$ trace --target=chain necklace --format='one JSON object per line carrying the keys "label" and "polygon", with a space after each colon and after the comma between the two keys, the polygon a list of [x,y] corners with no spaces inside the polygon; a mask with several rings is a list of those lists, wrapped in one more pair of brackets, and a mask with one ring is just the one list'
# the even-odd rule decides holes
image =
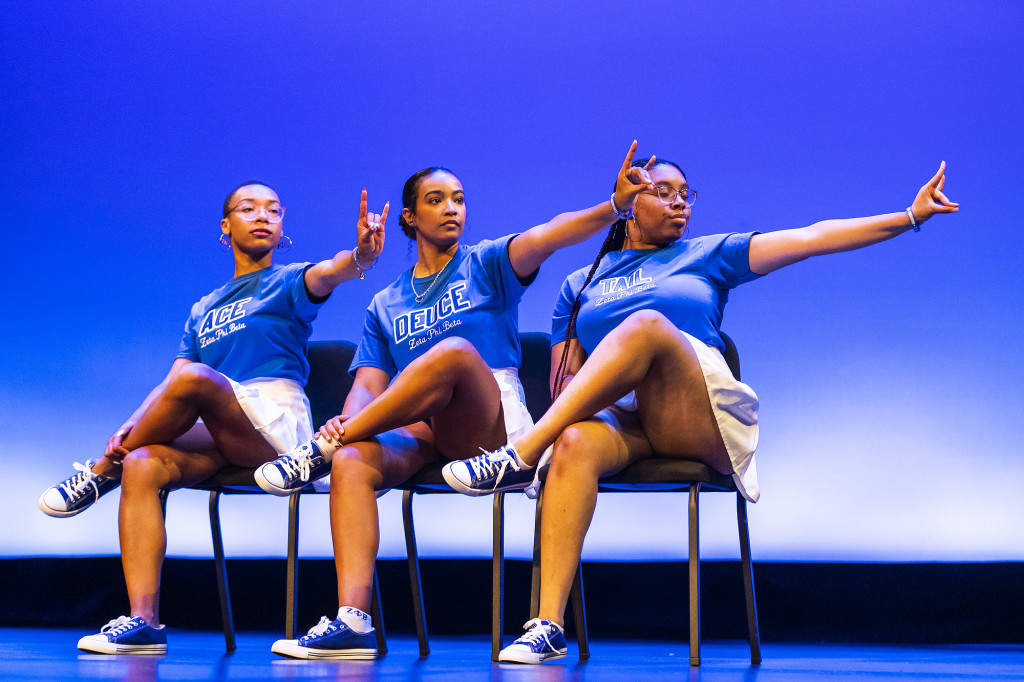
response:
{"label": "chain necklace", "polygon": [[415,264],[411,272],[411,285],[415,300],[417,305],[421,304],[440,276],[444,272],[448,264],[454,259],[454,254],[453,254],[437,273],[423,294],[418,294],[415,288],[416,270],[418,263]]}

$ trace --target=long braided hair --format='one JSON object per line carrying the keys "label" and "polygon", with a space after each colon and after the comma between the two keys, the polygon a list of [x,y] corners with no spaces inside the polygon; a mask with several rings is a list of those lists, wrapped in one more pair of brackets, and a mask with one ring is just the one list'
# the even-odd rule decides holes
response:
{"label": "long braided hair", "polygon": [[[553,387],[553,397],[557,397],[562,389],[571,349],[571,345],[576,338],[576,325],[581,305],[581,298],[583,292],[591,282],[599,266],[602,259],[607,253],[621,249],[625,241],[628,217],[619,219],[610,228],[595,260],[589,271],[586,279],[576,296],[572,306],[564,344]],[[685,173],[678,164],[664,158],[656,158],[654,166],[667,165],[676,169],[686,178]],[[633,160],[632,167],[644,167],[649,163],[650,157]]]}

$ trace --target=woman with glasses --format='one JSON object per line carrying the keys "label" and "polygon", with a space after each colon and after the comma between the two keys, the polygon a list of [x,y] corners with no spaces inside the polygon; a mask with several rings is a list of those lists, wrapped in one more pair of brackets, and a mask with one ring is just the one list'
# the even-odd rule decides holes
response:
{"label": "woman with glasses", "polygon": [[362,338],[351,367],[355,380],[341,415],[321,427],[318,439],[260,468],[256,479],[266,491],[285,496],[301,488],[309,481],[330,473],[330,513],[337,574],[339,609],[336,619],[325,617],[302,638],[274,642],[273,652],[296,658],[373,659],[377,653],[369,612],[373,571],[379,540],[376,494],[405,481],[427,464],[440,458],[457,459],[472,456],[480,443],[496,449],[532,424],[517,373],[520,362],[517,304],[542,263],[557,249],[579,242],[607,228],[650,182],[645,167],[631,167],[635,141],[621,166],[612,197],[592,208],[560,215],[525,232],[470,246],[461,243],[467,213],[465,192],[459,179],[449,170],[435,166],[416,173],[404,184],[401,226],[408,237],[415,240],[417,259],[413,267],[376,295],[367,312]]}
{"label": "woman with glasses", "polygon": [[631,214],[614,224],[594,264],[570,275],[563,286],[553,314],[552,381],[553,405],[536,425],[498,450],[447,466],[460,491],[473,495],[527,487],[550,456],[541,526],[541,586],[539,616],[526,624],[527,633],[501,652],[499,660],[534,664],[566,655],[565,637],[561,625],[567,599],[596,503],[598,479],[652,454],[696,460],[733,477],[740,492],[752,502],[759,497],[753,454],[758,440],[757,397],[749,387],[735,379],[722,356],[721,320],[729,289],[812,256],[857,249],[895,237],[938,214],[956,212],[958,207],[943,195],[945,163],[904,211],[863,218],[824,221],[802,228],[765,233],[723,234],[684,239],[696,194],[678,165],[662,159],[653,162],[649,172],[654,188],[638,196]]}
{"label": "woman with glasses", "polygon": [[255,467],[309,439],[312,433],[309,405],[303,391],[309,371],[306,353],[312,322],[336,285],[368,271],[383,247],[387,204],[380,215],[367,212],[365,189],[360,199],[357,246],[318,263],[272,264],[274,251],[291,242],[282,232],[284,209],[275,190],[260,182],[247,182],[231,191],[224,202],[220,241],[233,252],[234,278],[198,301],[192,308],[177,355],[168,374],[108,441],[103,456],[74,466],[79,472],[44,492],[38,503],[43,512],[56,518],[77,515],[120,484],[119,531],[123,566],[132,613],[110,621],[98,634],[83,637],[77,646],[84,651],[109,654],[153,654],[166,652],[166,630],[159,622],[159,586],[166,541],[159,491],[189,486],[207,479],[227,465]]}

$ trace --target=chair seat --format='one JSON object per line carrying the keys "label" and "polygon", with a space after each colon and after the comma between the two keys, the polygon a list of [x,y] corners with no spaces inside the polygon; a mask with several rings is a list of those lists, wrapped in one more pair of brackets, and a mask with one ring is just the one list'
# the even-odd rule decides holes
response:
{"label": "chair seat", "polygon": [[431,463],[425,466],[413,476],[400,485],[396,489],[413,492],[417,494],[444,493],[453,493],[457,491],[447,484],[443,477],[442,469],[449,462],[445,460]]}
{"label": "chair seat", "polygon": [[241,467],[229,465],[208,479],[200,483],[189,486],[188,488],[211,491],[216,490],[226,494],[235,493],[262,493],[254,478],[255,468]]}
{"label": "chair seat", "polygon": [[639,460],[622,471],[599,480],[597,490],[610,492],[619,491],[686,491],[692,483],[700,483],[703,489],[719,492],[733,492],[737,489],[731,475],[720,474],[707,465],[699,462],[681,459],[656,457]]}

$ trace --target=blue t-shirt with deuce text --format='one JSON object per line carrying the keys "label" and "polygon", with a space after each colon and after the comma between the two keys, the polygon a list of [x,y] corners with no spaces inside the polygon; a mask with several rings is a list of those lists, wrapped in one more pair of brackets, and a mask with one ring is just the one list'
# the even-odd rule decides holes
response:
{"label": "blue t-shirt with deuce text", "polygon": [[323,301],[314,302],[309,299],[304,280],[304,273],[312,264],[297,263],[286,265],[275,265],[234,278],[195,303],[187,322],[177,357],[205,364],[238,382],[260,377],[292,379],[304,387],[308,379],[309,367],[306,357],[312,322],[315,318]]}
{"label": "blue t-shirt with deuce text", "polygon": [[[610,252],[604,256],[590,284],[583,293],[575,332],[583,349],[589,354],[606,335],[632,313],[642,310],[654,310],[663,314],[677,327],[708,345],[725,350],[719,333],[730,288],[761,277],[749,268],[749,242],[754,233],[707,236],[678,241],[663,248]],[[571,274],[564,283],[554,309],[552,325],[552,345],[564,341],[574,300],[589,272],[589,266]]]}
{"label": "blue t-shirt with deuce text", "polygon": [[350,368],[351,375],[360,367],[367,366],[379,368],[393,377],[419,356],[444,338],[459,337],[471,342],[491,369],[519,367],[521,353],[518,330],[518,304],[533,275],[524,284],[513,270],[508,254],[508,246],[515,234],[495,240],[485,240],[473,246],[462,245],[434,282],[434,275],[415,279],[416,296],[430,290],[420,304],[415,303],[411,274],[408,270],[389,286],[376,294],[367,310],[362,337]]}

